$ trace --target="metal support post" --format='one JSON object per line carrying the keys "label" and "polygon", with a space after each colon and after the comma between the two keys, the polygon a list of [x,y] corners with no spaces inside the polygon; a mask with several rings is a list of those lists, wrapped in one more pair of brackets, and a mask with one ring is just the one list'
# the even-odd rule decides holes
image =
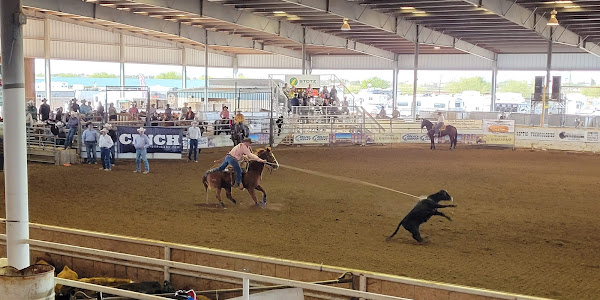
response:
{"label": "metal support post", "polygon": [[398,55],[395,55],[394,66],[393,71],[392,90],[393,95],[392,99],[393,99],[392,105],[392,109],[395,110],[397,106],[398,96],[397,98],[398,92]]}
{"label": "metal support post", "polygon": [[552,52],[553,40],[552,42],[553,29],[554,28],[550,27],[550,38],[548,44],[547,56],[546,75],[546,84],[543,90],[542,105],[541,126],[544,127],[547,120],[548,111],[547,106],[547,101],[550,97],[550,78],[552,59]]}
{"label": "metal support post", "polygon": [[26,22],[26,16],[22,11],[21,0],[12,0],[10,1],[0,1],[1,43],[2,70],[3,75],[4,121],[4,141],[11,141],[4,143],[5,180],[6,228],[6,245],[8,264],[18,269],[22,269],[30,266],[30,254],[29,245],[26,241],[29,237],[27,156],[25,118],[25,87],[23,37],[23,27]]}
{"label": "metal support post", "polygon": [[205,41],[204,46],[205,44],[204,59],[205,82],[204,85],[204,111],[207,112],[208,110],[208,30],[205,29]]}
{"label": "metal support post", "polygon": [[186,54],[186,50],[185,46],[182,50],[182,89],[186,89],[187,87],[187,63]]}
{"label": "metal support post", "polygon": [[417,96],[418,74],[419,49],[419,27],[420,26],[416,25],[416,41],[415,45],[414,62],[413,68],[414,72],[413,77],[413,97],[411,113],[413,121],[414,120],[416,120],[416,116]]}
{"label": "metal support post", "polygon": [[491,101],[490,111],[492,112],[495,111],[497,96],[497,78],[498,74],[497,61],[497,54],[495,54],[496,59],[492,62],[492,72]]}
{"label": "metal support post", "polygon": [[[120,69],[119,73],[120,79],[120,84],[121,86],[125,86],[125,69],[124,65],[125,61],[125,36],[122,34],[120,34],[120,43],[119,60],[120,64],[119,65]],[[120,97],[122,100],[125,96],[125,94],[124,90],[121,90]],[[108,106],[104,108],[108,111]]]}
{"label": "metal support post", "polygon": [[50,46],[50,21],[47,17],[44,21],[44,43],[45,75],[45,86],[47,103],[52,106],[52,102],[51,100],[52,96],[51,91],[51,67],[50,63],[51,59]]}
{"label": "metal support post", "polygon": [[301,49],[302,55],[301,53],[302,59],[302,75],[305,75],[306,73],[306,33],[306,29],[304,26],[302,29],[302,51]]}

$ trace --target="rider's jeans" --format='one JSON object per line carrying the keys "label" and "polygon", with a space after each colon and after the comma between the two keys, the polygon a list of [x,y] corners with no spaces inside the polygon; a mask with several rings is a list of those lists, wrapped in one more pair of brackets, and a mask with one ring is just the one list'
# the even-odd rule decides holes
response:
{"label": "rider's jeans", "polygon": [[242,172],[241,168],[237,159],[232,156],[228,154],[223,162],[216,170],[221,171],[226,170],[224,169],[228,166],[226,165],[231,165],[234,169],[236,173],[236,182],[234,185],[242,183]]}

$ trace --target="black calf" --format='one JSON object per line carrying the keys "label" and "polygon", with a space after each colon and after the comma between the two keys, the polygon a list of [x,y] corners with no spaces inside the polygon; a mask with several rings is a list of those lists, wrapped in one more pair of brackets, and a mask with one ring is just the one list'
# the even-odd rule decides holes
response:
{"label": "black calf", "polygon": [[412,237],[419,242],[424,242],[420,234],[419,229],[420,225],[426,222],[434,215],[442,216],[451,221],[451,218],[436,209],[440,208],[451,207],[456,207],[456,205],[440,205],[439,201],[451,201],[452,197],[444,190],[441,190],[434,194],[430,195],[425,199],[420,200],[398,225],[398,226],[391,236],[386,239],[388,241],[396,234],[401,226],[402,226],[408,231],[412,233]]}

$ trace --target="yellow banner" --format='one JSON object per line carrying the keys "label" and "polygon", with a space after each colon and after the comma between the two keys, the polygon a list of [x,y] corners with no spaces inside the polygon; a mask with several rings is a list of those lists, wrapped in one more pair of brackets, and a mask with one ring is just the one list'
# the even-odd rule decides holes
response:
{"label": "yellow banner", "polygon": [[455,127],[459,130],[461,129],[466,130],[481,130],[482,128],[482,120],[446,120],[445,123],[447,125],[451,125]]}
{"label": "yellow banner", "polygon": [[485,144],[496,145],[514,145],[515,143],[515,138],[513,134],[489,134],[485,135]]}

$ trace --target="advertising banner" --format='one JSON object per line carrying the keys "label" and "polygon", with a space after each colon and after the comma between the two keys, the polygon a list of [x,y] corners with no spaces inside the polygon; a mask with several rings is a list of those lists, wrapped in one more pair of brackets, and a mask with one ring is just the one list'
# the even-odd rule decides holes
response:
{"label": "advertising banner", "polygon": [[336,133],[331,135],[331,139],[332,143],[339,143],[337,144],[344,143],[360,143],[362,139],[362,135],[355,133]]}
{"label": "advertising banner", "polygon": [[203,136],[198,139],[198,147],[201,148],[206,148],[225,147],[229,147],[233,146],[233,142],[230,137],[229,135],[221,136],[222,135],[219,135],[215,136]]}
{"label": "advertising banner", "polygon": [[447,125],[451,125],[457,128],[457,130],[481,130],[482,128],[482,120],[446,120],[445,123]]}
{"label": "advertising banner", "polygon": [[499,134],[514,133],[515,131],[515,121],[513,120],[483,120],[483,132],[487,134]]}
{"label": "advertising banner", "polygon": [[[150,146],[147,150],[148,153],[181,153],[183,146],[183,128],[146,127],[146,131],[145,133],[148,137],[150,141]],[[133,139],[139,135],[137,131],[138,127],[131,127],[117,126],[117,132],[119,140],[119,153],[135,153],[135,148],[133,144]]]}
{"label": "advertising banner", "polygon": [[328,134],[321,133],[317,134],[311,133],[313,134],[310,133],[306,134],[294,134],[294,144],[326,144],[330,143],[330,135]]}
{"label": "advertising banner", "polygon": [[495,145],[514,145],[515,143],[515,138],[514,134],[486,134],[483,139],[482,144]]}
{"label": "advertising banner", "polygon": [[289,85],[298,88],[307,88],[309,84],[310,84],[312,88],[319,88],[321,87],[320,80],[320,75],[285,75],[285,82]]}

